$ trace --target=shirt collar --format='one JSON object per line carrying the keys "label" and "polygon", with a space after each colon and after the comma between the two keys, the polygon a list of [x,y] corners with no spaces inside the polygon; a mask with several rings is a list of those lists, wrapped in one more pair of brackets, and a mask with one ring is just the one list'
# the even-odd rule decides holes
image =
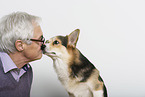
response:
{"label": "shirt collar", "polygon": [[[0,57],[3,65],[4,73],[6,73],[14,69],[18,69],[14,62],[13,61],[8,54],[4,52],[0,52]],[[29,69],[29,65],[27,65],[28,67]]]}
{"label": "shirt collar", "polygon": [[0,52],[0,57],[3,64],[4,73],[6,73],[11,70],[14,69],[18,68],[17,67],[8,54],[3,52]]}

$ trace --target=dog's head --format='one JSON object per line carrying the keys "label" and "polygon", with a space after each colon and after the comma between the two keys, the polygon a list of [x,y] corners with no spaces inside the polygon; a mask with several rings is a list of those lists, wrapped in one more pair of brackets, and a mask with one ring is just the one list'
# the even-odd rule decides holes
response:
{"label": "dog's head", "polygon": [[51,38],[45,42],[46,48],[45,46],[44,53],[46,55],[47,55],[53,59],[59,58],[62,59],[66,59],[66,60],[71,57],[72,53],[76,48],[76,45],[80,31],[81,30],[77,29],[75,30],[71,33],[69,35],[63,36],[56,36]]}

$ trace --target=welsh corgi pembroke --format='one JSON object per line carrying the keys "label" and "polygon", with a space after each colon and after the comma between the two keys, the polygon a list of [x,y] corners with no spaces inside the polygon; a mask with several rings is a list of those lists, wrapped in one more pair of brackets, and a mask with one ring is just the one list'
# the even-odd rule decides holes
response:
{"label": "welsh corgi pembroke", "polygon": [[58,36],[54,37],[49,40],[48,39],[45,43],[46,46],[44,50],[44,54],[52,58],[53,62],[53,65],[58,77],[58,78],[68,93],[69,95],[69,97],[107,97],[107,90],[102,79],[99,74],[99,72],[91,62],[76,48],[76,44],[78,40],[78,38],[80,31],[81,30],[77,29],[73,31],[73,32],[66,36]]}

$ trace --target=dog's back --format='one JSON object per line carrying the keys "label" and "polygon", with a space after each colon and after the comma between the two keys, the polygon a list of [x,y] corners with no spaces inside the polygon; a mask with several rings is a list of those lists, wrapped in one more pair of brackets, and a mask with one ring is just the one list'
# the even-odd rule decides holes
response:
{"label": "dog's back", "polygon": [[[93,96],[80,96],[83,97],[107,97],[107,91],[105,86],[103,80],[99,74],[99,72],[91,62],[77,49],[75,49],[77,48],[73,49],[73,55],[74,53],[73,57],[74,56],[73,58],[75,59],[71,59],[74,61],[72,61],[73,63],[69,65],[71,70],[70,76],[71,74],[70,78],[72,78],[72,80],[76,80],[77,78],[78,82],[77,83],[83,84],[88,86],[88,91],[89,89]],[[78,61],[74,62],[76,61],[74,60],[79,60],[79,63]],[[76,53],[77,52],[79,53]],[[76,55],[77,54],[79,55]],[[77,57],[78,56],[80,57]]]}
{"label": "dog's back", "polygon": [[48,42],[47,40],[46,45],[45,54],[49,56],[53,59],[54,67],[59,79],[71,97],[107,97],[107,91],[103,81],[99,74],[99,72],[91,62],[76,48],[76,44],[78,39],[79,34],[79,30],[78,29],[74,31],[69,35],[64,37],[65,36],[58,36],[51,38]]}

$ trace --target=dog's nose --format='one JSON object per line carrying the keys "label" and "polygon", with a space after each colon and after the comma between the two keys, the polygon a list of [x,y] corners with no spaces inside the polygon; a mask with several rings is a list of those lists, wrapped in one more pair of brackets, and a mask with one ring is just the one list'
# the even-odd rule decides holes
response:
{"label": "dog's nose", "polygon": [[41,50],[44,50],[46,46],[47,45],[43,44],[42,43]]}

